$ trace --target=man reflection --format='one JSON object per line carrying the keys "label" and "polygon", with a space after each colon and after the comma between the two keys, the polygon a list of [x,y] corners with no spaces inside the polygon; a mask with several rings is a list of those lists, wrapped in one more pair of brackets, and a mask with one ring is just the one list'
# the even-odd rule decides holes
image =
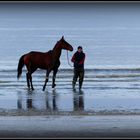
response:
{"label": "man reflection", "polygon": [[27,103],[26,101],[27,105],[28,110],[29,109],[32,109],[33,107],[32,103],[32,99],[28,98],[30,99],[27,99]]}
{"label": "man reflection", "polygon": [[74,107],[74,111],[84,111],[84,104],[83,91],[79,91],[81,92],[75,92],[74,94],[73,101]]}

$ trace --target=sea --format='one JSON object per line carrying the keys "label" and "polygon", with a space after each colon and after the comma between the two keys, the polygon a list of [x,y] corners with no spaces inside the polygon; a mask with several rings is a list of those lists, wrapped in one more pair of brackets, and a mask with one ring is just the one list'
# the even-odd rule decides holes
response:
{"label": "sea", "polygon": [[[92,3],[49,3],[0,3],[0,113],[15,110],[17,111],[22,110],[26,112],[29,110],[40,111],[44,112],[73,113],[104,114],[140,114],[140,3]],[[73,46],[74,51],[67,54],[67,50],[63,50],[60,59],[61,63],[56,78],[56,89],[51,89],[52,76],[52,72],[45,92],[42,91],[45,78],[46,71],[38,69],[32,76],[33,78],[34,91],[30,91],[27,89],[26,78],[26,67],[23,68],[23,72],[21,78],[17,81],[17,68],[19,59],[22,55],[32,51],[46,52],[50,50],[55,46],[56,42],[60,40],[64,36],[65,40]],[[83,47],[83,51],[86,55],[85,62],[85,76],[83,84],[82,92],[78,92],[78,80],[77,83],[77,91],[72,90],[73,66],[71,59],[73,55],[77,50],[78,45]]]}

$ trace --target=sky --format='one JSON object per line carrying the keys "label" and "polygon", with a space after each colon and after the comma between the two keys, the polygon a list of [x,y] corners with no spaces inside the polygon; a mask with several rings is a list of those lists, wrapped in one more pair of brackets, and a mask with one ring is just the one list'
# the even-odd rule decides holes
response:
{"label": "sky", "polygon": [[[1,19],[0,27],[8,27],[21,26],[25,27],[29,26],[36,27],[41,26],[43,27],[47,25],[49,27],[55,27],[56,25],[59,27],[72,27],[72,28],[80,26],[84,27],[86,26],[91,27],[95,27],[93,26],[99,27],[103,25],[110,26],[114,26],[118,25],[122,26],[124,23],[126,27],[126,21],[128,27],[134,26],[138,27],[140,26],[138,22],[140,17],[140,3],[137,4],[133,3],[119,3],[115,4],[107,3],[74,3],[76,4],[70,3],[12,3],[3,4],[5,3],[0,3],[0,21]],[[7,21],[11,21],[9,22],[7,24]],[[130,19],[129,17],[131,17],[131,21]],[[40,20],[37,19],[40,18]]]}

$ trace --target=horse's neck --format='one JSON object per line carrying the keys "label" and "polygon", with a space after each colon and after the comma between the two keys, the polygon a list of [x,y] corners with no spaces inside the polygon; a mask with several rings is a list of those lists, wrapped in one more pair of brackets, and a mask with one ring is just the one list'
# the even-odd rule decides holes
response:
{"label": "horse's neck", "polygon": [[55,59],[59,59],[61,55],[62,49],[61,47],[56,44],[53,50],[53,55]]}

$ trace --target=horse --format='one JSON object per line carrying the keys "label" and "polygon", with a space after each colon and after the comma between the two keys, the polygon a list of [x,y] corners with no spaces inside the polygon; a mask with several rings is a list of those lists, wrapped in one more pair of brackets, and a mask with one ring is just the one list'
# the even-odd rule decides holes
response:
{"label": "horse", "polygon": [[43,91],[44,91],[47,83],[49,79],[49,75],[51,71],[53,71],[52,84],[52,88],[54,88],[56,86],[55,81],[56,75],[59,67],[61,63],[60,62],[60,58],[62,50],[63,49],[69,51],[73,51],[73,47],[67,42],[65,40],[63,36],[62,37],[58,42],[57,40],[57,42],[52,50],[50,50],[47,52],[42,52],[32,51],[28,53],[21,56],[18,63],[17,74],[17,78],[19,79],[21,77],[22,71],[23,66],[26,65],[27,71],[26,75],[27,85],[27,86],[29,90],[31,85],[31,90],[34,90],[32,82],[32,73],[36,71],[38,68],[46,70],[46,76],[45,83],[43,87]]}

